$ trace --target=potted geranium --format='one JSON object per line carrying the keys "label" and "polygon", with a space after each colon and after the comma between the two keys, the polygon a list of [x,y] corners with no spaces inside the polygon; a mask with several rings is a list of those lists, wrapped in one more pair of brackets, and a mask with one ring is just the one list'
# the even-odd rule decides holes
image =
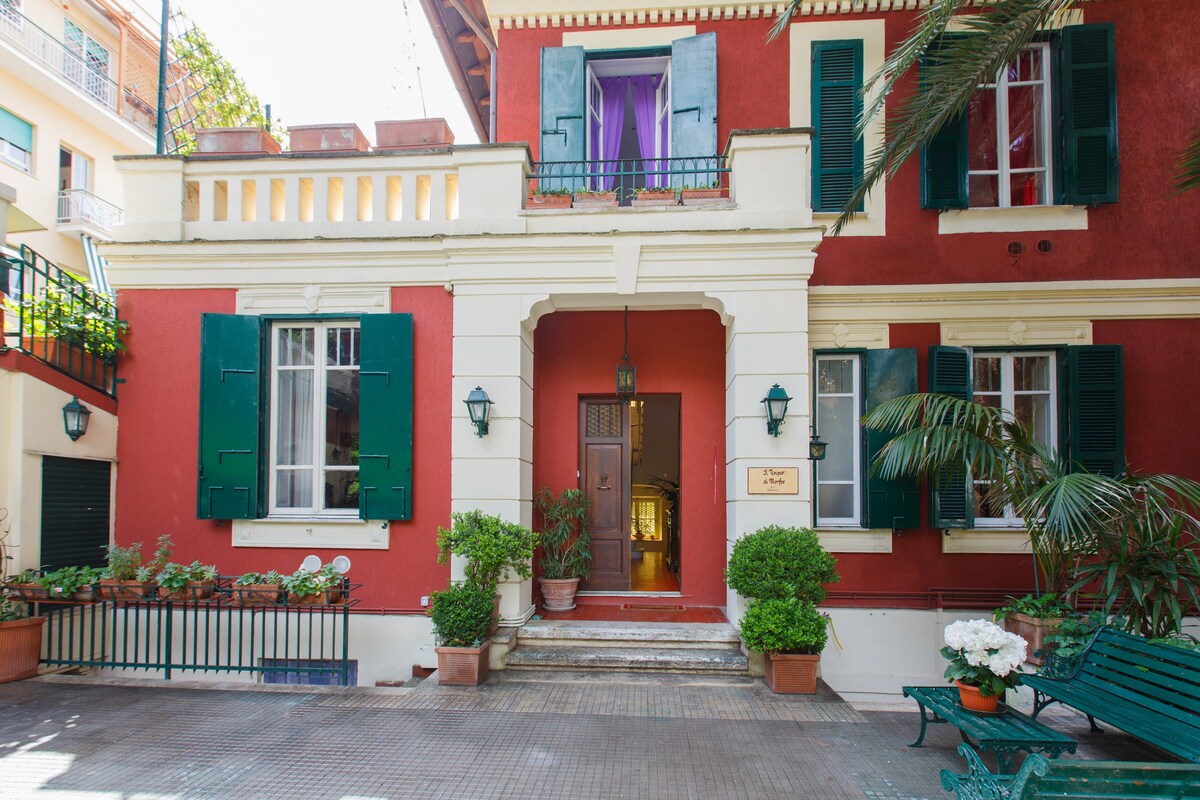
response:
{"label": "potted geranium", "polygon": [[1040,667],[1045,663],[1044,652],[1053,648],[1055,644],[1045,642],[1046,638],[1054,635],[1063,621],[1074,612],[1069,604],[1060,601],[1055,593],[1036,595],[1028,594],[1021,598],[1009,598],[1011,603],[993,611],[993,619],[998,622],[1003,619],[1005,629],[1025,639],[1028,644],[1027,662]]}
{"label": "potted geranium", "polygon": [[751,602],[739,623],[741,637],[747,648],[764,655],[764,678],[771,691],[778,693],[814,694],[817,689],[820,655],[828,639],[828,621],[812,604],[794,597],[757,599]]}
{"label": "potted geranium", "polygon": [[274,604],[279,601],[283,583],[286,578],[278,572],[273,570],[266,573],[250,572],[239,577],[234,583],[232,591],[234,597],[242,604]]}
{"label": "potted geranium", "polygon": [[452,527],[448,529],[439,527],[437,535],[438,563],[446,564],[452,554],[465,558],[464,574],[467,581],[493,597],[493,628],[498,624],[499,596],[495,591],[507,571],[525,579],[532,577],[531,564],[537,539],[532,530],[478,510],[451,513]]}
{"label": "potted geranium", "polygon": [[343,593],[343,576],[330,564],[325,564],[315,571],[310,571],[302,568],[282,580],[282,589],[287,595],[287,603],[293,605],[332,605],[341,601]]}
{"label": "potted geranium", "polygon": [[543,520],[543,529],[540,535],[543,556],[540,562],[541,574],[539,581],[545,611],[568,611],[575,608],[575,596],[580,580],[590,576],[590,532],[588,524],[590,501],[580,489],[565,489],[557,496],[544,486],[535,496],[534,503]]}
{"label": "potted geranium", "polygon": [[487,590],[467,581],[452,584],[446,589],[432,594],[430,612],[437,644],[435,648],[438,659],[438,680],[440,685],[477,685],[487,676],[490,644],[488,633],[492,609],[492,596]]}
{"label": "potted geranium", "polygon": [[970,711],[994,712],[1007,689],[1020,685],[1019,665],[1025,660],[1027,644],[1020,636],[1006,631],[991,621],[979,619],[954,622],[946,627],[944,633],[945,644],[940,654],[950,662],[945,671],[944,676],[958,687],[961,704]]}
{"label": "potted geranium", "polygon": [[188,565],[168,563],[156,574],[156,581],[159,587],[159,595],[161,599],[175,601],[204,600],[211,598],[218,578],[217,568],[213,565],[203,565],[197,560]]}

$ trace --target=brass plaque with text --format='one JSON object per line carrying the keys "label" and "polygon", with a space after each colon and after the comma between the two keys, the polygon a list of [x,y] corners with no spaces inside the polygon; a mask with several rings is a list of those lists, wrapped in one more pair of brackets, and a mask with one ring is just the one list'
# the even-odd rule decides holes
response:
{"label": "brass plaque with text", "polygon": [[762,467],[748,469],[748,493],[752,495],[759,494],[799,494],[799,467]]}

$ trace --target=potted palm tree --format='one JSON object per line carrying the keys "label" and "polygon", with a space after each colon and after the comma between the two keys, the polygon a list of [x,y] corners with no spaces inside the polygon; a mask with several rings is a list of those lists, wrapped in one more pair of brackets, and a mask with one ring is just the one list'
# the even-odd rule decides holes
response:
{"label": "potted palm tree", "polygon": [[430,611],[437,645],[435,649],[438,659],[438,681],[440,685],[477,685],[487,676],[490,644],[488,633],[492,609],[492,594],[467,580],[451,584],[447,589],[432,594]]}
{"label": "potted palm tree", "polygon": [[590,499],[580,489],[564,489],[558,496],[544,486],[534,497],[535,505],[543,520],[543,529],[540,535],[543,556],[540,562],[541,574],[539,580],[545,611],[568,611],[575,608],[575,597],[580,580],[590,575],[590,533],[588,523]]}

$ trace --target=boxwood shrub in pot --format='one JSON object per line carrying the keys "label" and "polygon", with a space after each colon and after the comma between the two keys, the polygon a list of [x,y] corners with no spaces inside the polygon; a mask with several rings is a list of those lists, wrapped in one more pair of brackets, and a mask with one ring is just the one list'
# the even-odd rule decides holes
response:
{"label": "boxwood shrub in pot", "polygon": [[816,693],[819,658],[828,638],[828,621],[812,604],[794,597],[757,599],[750,603],[739,624],[741,636],[746,647],[764,655],[764,673],[768,686],[776,693]]}
{"label": "boxwood shrub in pot", "polygon": [[447,589],[432,593],[430,613],[438,646],[434,649],[438,656],[438,684],[451,685],[478,685],[487,674],[490,641],[487,637],[492,614],[493,596],[488,591],[468,581],[451,584]]}

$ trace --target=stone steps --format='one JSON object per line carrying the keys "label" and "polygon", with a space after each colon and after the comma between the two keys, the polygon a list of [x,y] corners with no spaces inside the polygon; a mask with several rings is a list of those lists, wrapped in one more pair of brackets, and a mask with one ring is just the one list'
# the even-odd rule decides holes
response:
{"label": "stone steps", "polygon": [[559,621],[537,620],[527,624],[516,632],[515,648],[506,653],[505,666],[519,670],[552,670],[598,672],[610,671],[700,674],[747,675],[748,664],[735,629],[727,623],[646,623]]}

